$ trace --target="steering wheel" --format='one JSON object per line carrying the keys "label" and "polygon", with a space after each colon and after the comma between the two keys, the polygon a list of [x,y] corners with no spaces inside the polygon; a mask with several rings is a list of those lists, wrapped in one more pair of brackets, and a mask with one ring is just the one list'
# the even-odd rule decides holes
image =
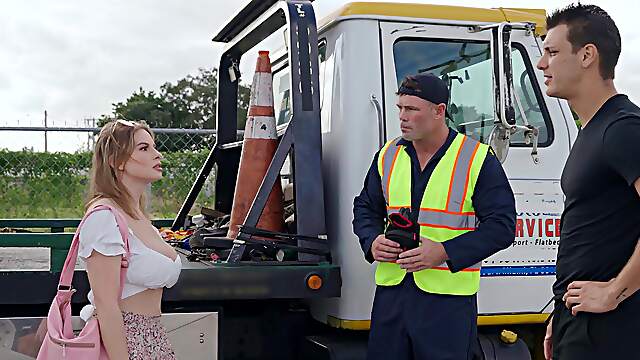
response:
{"label": "steering wheel", "polygon": [[[494,125],[494,117],[492,116],[486,117],[488,116],[479,115],[476,119],[469,121],[456,124],[456,130],[463,134],[471,136],[476,139],[482,142],[486,142],[488,140],[489,134]],[[479,130],[480,133],[474,134],[474,132]]]}

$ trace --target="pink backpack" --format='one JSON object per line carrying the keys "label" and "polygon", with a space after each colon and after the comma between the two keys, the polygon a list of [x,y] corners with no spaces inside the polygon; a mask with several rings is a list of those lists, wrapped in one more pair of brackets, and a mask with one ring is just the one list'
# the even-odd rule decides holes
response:
{"label": "pink backpack", "polygon": [[[47,316],[47,333],[37,356],[37,360],[56,360],[60,359],[81,360],[108,360],[108,356],[102,344],[97,317],[90,318],[78,336],[74,336],[71,320],[71,298],[75,290],[71,288],[71,284],[78,253],[80,229],[88,216],[96,211],[105,210],[110,210],[114,215],[125,245],[125,258],[129,258],[128,227],[126,221],[119,211],[107,205],[99,205],[87,212],[77,228],[61,274],[57,293],[54,298]],[[120,275],[120,298],[121,296],[127,269],[122,267]]]}

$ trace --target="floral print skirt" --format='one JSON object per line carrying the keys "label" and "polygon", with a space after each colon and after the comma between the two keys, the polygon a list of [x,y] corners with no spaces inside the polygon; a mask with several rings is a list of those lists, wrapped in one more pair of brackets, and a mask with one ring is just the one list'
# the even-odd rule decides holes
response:
{"label": "floral print skirt", "polygon": [[130,360],[175,360],[176,357],[171,345],[168,340],[166,330],[160,322],[160,316],[151,316],[131,313],[129,312],[122,312]]}

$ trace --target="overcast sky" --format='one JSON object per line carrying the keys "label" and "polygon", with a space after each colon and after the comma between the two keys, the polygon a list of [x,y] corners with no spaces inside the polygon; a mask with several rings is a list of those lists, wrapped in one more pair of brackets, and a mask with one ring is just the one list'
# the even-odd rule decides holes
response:
{"label": "overcast sky", "polygon": [[[48,111],[49,124],[56,126],[79,126],[82,119],[96,117],[111,112],[112,103],[123,101],[139,87],[149,90],[156,90],[165,82],[178,80],[189,74],[195,74],[200,67],[211,67],[217,65],[222,46],[211,42],[211,38],[227,19],[237,12],[244,1],[200,0],[179,1],[175,0],[93,1],[0,0],[0,127],[20,125],[35,126],[42,125],[44,109]],[[631,1],[593,1],[609,12],[619,27],[622,38],[622,53],[617,72],[617,84],[619,91],[629,94],[633,100],[640,100],[640,42],[636,15]],[[498,1],[477,0],[419,1],[418,2],[481,7],[537,7],[549,10],[571,3],[571,1],[526,0]],[[314,4],[319,19],[347,2],[336,0],[317,0]],[[15,133],[10,137],[0,131],[0,148],[16,146]],[[24,146],[32,146],[29,141],[24,139]],[[36,135],[29,134],[27,140]]]}

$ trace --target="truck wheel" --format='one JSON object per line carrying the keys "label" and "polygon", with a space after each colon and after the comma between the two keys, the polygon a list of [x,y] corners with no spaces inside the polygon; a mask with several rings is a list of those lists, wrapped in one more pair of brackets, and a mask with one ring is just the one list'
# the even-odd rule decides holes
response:
{"label": "truck wheel", "polygon": [[504,331],[500,334],[479,334],[478,339],[480,346],[483,360],[531,360],[531,355],[526,344],[523,340],[518,338],[516,334],[508,331]]}

